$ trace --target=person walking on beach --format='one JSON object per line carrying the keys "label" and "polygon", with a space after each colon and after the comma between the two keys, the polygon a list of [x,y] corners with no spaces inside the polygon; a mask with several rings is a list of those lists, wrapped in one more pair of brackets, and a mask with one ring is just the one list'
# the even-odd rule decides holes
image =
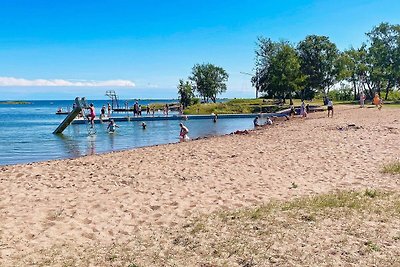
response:
{"label": "person walking on beach", "polygon": [[303,99],[300,109],[300,113],[303,118],[306,118],[307,116],[306,106],[305,105],[304,101]]}
{"label": "person walking on beach", "polygon": [[364,92],[361,92],[360,95],[360,107],[363,108],[364,108],[366,96],[365,96]]}
{"label": "person walking on beach", "polygon": [[373,99],[373,103],[377,108],[378,106],[378,110],[379,108],[380,102],[381,104],[380,98],[378,93],[375,93],[375,95]]}
{"label": "person walking on beach", "polygon": [[333,109],[333,103],[331,99],[329,99],[327,104],[328,116],[329,118],[330,114],[331,113],[332,113],[331,117],[333,117],[334,110]]}
{"label": "person walking on beach", "polygon": [[146,109],[146,115],[149,115],[150,113],[150,108],[149,104],[147,104]]}
{"label": "person walking on beach", "polygon": [[93,103],[91,103],[88,109],[90,110],[88,116],[87,115],[89,122],[90,120],[91,126],[92,129],[94,126],[95,113],[95,109]]}
{"label": "person walking on beach", "polygon": [[189,138],[187,134],[189,133],[189,132],[188,128],[184,125],[182,124],[184,123],[181,123],[179,124],[181,129],[180,130],[180,135],[179,137],[181,142],[189,140]]}
{"label": "person walking on beach", "polygon": [[117,127],[119,128],[119,127],[115,122],[113,119],[111,119],[109,124],[107,128],[107,129],[110,133],[114,133]]}

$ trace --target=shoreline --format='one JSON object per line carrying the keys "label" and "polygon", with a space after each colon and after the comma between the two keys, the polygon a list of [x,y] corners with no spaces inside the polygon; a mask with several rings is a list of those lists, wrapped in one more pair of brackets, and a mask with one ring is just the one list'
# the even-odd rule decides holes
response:
{"label": "shoreline", "polygon": [[[5,265],[22,265],[43,259],[43,252],[52,253],[57,246],[71,248],[56,257],[85,258],[85,248],[91,251],[97,247],[108,247],[114,244],[135,244],[135,238],[139,236],[146,252],[137,251],[136,260],[142,266],[152,266],[151,260],[158,263],[154,255],[166,260],[168,252],[165,247],[176,246],[161,233],[171,231],[179,233],[189,221],[201,216],[221,211],[231,211],[254,207],[276,200],[284,201],[342,190],[363,190],[370,188],[386,191],[400,192],[400,177],[379,173],[383,163],[400,158],[398,150],[394,145],[400,132],[400,124],[393,109],[387,110],[348,108],[337,106],[334,118],[326,118],[326,113],[312,113],[306,120],[298,119],[281,123],[242,135],[225,135],[179,143],[168,144],[76,158],[17,165],[0,166],[0,192],[3,196],[0,201],[1,239],[0,254]],[[190,266],[198,266],[197,258],[187,257]],[[97,258],[99,265],[106,265]],[[353,123],[358,127],[347,127]],[[381,140],[380,145],[376,145],[377,140]]]}

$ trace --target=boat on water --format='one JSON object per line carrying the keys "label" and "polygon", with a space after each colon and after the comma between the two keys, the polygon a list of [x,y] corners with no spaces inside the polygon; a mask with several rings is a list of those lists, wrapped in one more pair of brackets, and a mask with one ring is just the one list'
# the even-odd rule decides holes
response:
{"label": "boat on water", "polygon": [[58,115],[66,115],[70,113],[70,111],[68,110],[62,109],[64,108],[59,107],[56,112],[55,114]]}

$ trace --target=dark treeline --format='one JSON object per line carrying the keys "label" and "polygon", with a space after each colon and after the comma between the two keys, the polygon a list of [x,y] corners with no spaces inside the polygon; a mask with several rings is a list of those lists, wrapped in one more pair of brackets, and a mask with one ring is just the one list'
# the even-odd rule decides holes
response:
{"label": "dark treeline", "polygon": [[[313,99],[316,95],[329,96],[334,95],[342,100],[358,99],[360,94],[364,93],[367,97],[372,98],[376,92],[386,100],[398,88],[400,81],[400,25],[393,25],[386,23],[381,23],[366,34],[366,42],[358,48],[353,48],[343,51],[339,51],[336,45],[325,36],[310,35],[296,45],[285,41],[275,42],[268,38],[259,37],[257,43],[255,66],[255,74],[252,78],[252,82],[258,91],[263,93],[266,97],[286,99],[298,98],[305,99]],[[341,84],[341,88],[333,91],[330,89],[339,84]]]}

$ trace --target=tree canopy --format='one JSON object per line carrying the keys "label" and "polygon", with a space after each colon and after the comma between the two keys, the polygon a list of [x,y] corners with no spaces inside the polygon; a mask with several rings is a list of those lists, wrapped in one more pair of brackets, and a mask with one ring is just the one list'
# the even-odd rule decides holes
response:
{"label": "tree canopy", "polygon": [[258,48],[256,51],[256,76],[252,78],[253,85],[257,87],[259,92],[264,92],[268,95],[273,97],[277,96],[284,99],[288,98],[292,101],[293,93],[300,90],[305,80],[306,76],[301,73],[299,57],[294,47],[290,43],[285,41],[275,42],[271,41],[271,39],[259,38],[258,41]]}
{"label": "tree canopy", "polygon": [[312,89],[314,89],[325,94],[329,92],[330,87],[334,85],[338,81],[338,77],[340,73],[339,52],[335,44],[330,41],[328,37],[324,36],[310,35],[298,44],[298,49],[301,65],[302,72],[307,75],[306,86]]}
{"label": "tree canopy", "polygon": [[192,74],[189,79],[192,83],[194,89],[201,98],[205,101],[212,100],[215,104],[217,95],[222,93],[226,91],[227,87],[225,83],[228,80],[229,76],[225,70],[221,67],[216,66],[208,63],[209,64],[196,64],[192,69]]}
{"label": "tree canopy", "polygon": [[183,79],[180,79],[179,82],[178,88],[178,92],[180,103],[181,105],[182,103],[183,108],[185,108],[191,104],[193,99],[194,95],[192,88],[192,85],[188,82],[190,81],[183,81]]}
{"label": "tree canopy", "polygon": [[351,48],[341,52],[327,36],[309,35],[295,46],[285,41],[275,42],[268,38],[259,37],[257,43],[254,72],[252,83],[258,91],[263,92],[266,96],[283,98],[290,97],[295,94],[304,98],[311,97],[316,93],[320,93],[326,96],[331,88],[340,84],[342,89],[347,83],[352,86],[354,100],[357,99],[361,91],[370,98],[376,93],[384,92],[386,100],[390,92],[396,90],[400,84],[400,25],[393,25],[386,23],[381,23],[365,35],[369,39],[358,48]]}

